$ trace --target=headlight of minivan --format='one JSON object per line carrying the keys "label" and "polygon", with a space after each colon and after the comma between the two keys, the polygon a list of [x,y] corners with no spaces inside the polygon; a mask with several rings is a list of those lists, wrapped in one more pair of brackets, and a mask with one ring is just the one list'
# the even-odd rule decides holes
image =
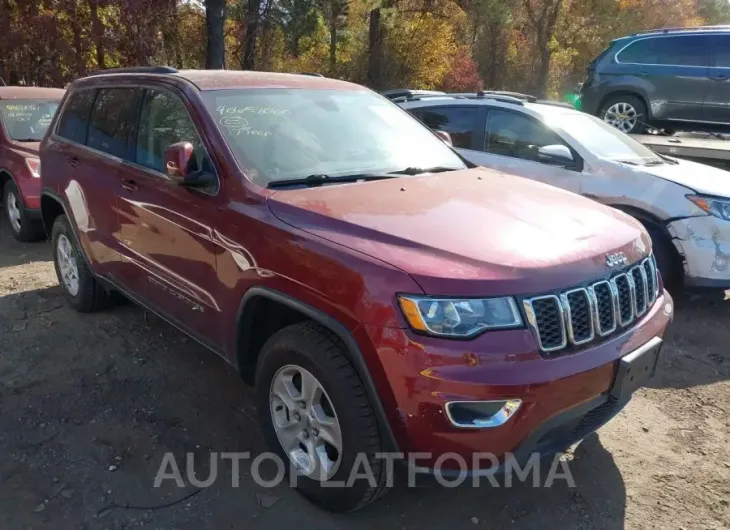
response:
{"label": "headlight of minivan", "polygon": [[704,211],[714,216],[730,222],[730,199],[719,198],[706,196],[692,195],[687,195],[687,198]]}
{"label": "headlight of minivan", "polygon": [[484,330],[507,329],[523,326],[522,319],[514,298],[510,297],[475,299],[450,299],[405,295],[399,295],[398,300],[401,308],[410,325],[414,330],[438,336],[461,338],[468,338]]}

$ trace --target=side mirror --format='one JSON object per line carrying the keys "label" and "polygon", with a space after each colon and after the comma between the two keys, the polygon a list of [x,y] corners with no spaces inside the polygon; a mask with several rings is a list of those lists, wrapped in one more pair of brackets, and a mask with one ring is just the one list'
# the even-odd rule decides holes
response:
{"label": "side mirror", "polygon": [[546,164],[561,165],[573,165],[574,159],[570,150],[567,146],[557,144],[555,145],[549,145],[539,148],[538,153],[539,161]]}
{"label": "side mirror", "polygon": [[453,144],[451,136],[448,132],[439,130],[434,130],[434,133],[443,141],[450,146],[453,146]]}
{"label": "side mirror", "polygon": [[190,170],[190,166],[194,153],[194,149],[192,144],[188,142],[178,142],[167,147],[164,154],[165,172],[171,180],[180,185],[184,185],[186,177]]}

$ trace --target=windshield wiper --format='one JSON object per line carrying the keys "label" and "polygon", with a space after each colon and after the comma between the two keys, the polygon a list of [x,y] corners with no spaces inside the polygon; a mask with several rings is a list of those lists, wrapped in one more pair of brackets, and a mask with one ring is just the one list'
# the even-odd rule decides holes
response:
{"label": "windshield wiper", "polygon": [[39,142],[42,141],[36,138],[11,138],[15,141],[20,142]]}
{"label": "windshield wiper", "polygon": [[270,181],[267,185],[268,188],[274,188],[298,185],[303,185],[312,187],[332,183],[339,183],[380,180],[394,178],[398,178],[392,175],[382,174],[359,174],[339,176],[334,177],[326,174],[313,174],[305,177]]}
{"label": "windshield wiper", "polygon": [[665,163],[665,161],[660,159],[655,159],[657,160],[651,160],[644,163],[645,166],[653,166],[664,165]]}
{"label": "windshield wiper", "polygon": [[462,168],[457,168],[445,166],[433,166],[435,167],[424,168],[414,167],[410,167],[400,170],[389,172],[389,174],[401,174],[413,176],[428,173],[437,173],[453,171],[456,171]]}
{"label": "windshield wiper", "polygon": [[656,154],[663,160],[668,163],[675,165],[680,164],[677,160],[657,152]]}
{"label": "windshield wiper", "polygon": [[639,164],[633,161],[629,160],[613,160],[616,162],[620,163],[634,166],[638,166]]}

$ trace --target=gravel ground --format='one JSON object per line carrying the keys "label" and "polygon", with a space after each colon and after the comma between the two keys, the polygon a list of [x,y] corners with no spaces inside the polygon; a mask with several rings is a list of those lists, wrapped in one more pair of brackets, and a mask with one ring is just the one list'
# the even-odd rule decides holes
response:
{"label": "gravel ground", "polygon": [[45,243],[21,245],[9,238],[7,225],[0,227],[0,529],[152,528],[156,529],[245,528],[384,528],[405,529],[512,528],[641,528],[730,528],[730,306],[718,293],[678,297],[677,314],[652,388],[640,390],[626,410],[594,436],[589,437],[568,458],[576,489],[559,480],[549,489],[520,485],[510,488],[397,488],[376,504],[356,514],[336,516],[317,510],[284,485],[267,490],[255,484],[244,464],[238,489],[231,486],[231,467],[220,468],[219,479],[209,489],[177,488],[168,480],[158,489],[152,485],[165,453],[173,452],[181,463],[190,451],[202,462],[211,451],[264,451],[264,446],[253,408],[252,392],[225,363],[159,319],[127,303],[95,315],[78,315],[64,305]]}

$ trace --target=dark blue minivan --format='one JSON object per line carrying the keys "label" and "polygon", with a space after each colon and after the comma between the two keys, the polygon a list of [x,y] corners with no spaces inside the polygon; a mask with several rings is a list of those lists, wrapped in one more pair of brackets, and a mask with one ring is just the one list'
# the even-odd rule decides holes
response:
{"label": "dark blue minivan", "polygon": [[707,26],[691,28],[675,28],[647,31],[614,40],[588,67],[587,78],[581,88],[581,109],[597,116],[625,132],[639,134],[645,132],[649,125],[657,128],[684,129],[713,128],[730,125],[730,26]]}

